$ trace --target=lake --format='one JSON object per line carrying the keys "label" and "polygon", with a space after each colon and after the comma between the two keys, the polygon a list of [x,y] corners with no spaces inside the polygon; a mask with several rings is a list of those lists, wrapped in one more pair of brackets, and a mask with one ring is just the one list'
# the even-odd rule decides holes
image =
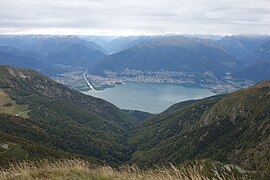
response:
{"label": "lake", "polygon": [[177,85],[160,84],[144,83],[125,83],[127,84],[120,85],[100,91],[92,91],[84,92],[85,94],[100,98],[112,103],[113,104],[122,109],[126,109],[139,110],[148,112],[153,113],[159,113],[163,111],[172,105],[178,102],[194,99],[199,99],[210,96],[215,95],[211,91],[204,89],[189,87],[185,87]]}

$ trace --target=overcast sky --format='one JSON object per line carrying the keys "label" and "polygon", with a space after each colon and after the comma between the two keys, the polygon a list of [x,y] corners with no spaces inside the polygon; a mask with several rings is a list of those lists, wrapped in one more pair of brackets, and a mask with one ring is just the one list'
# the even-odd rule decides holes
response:
{"label": "overcast sky", "polygon": [[0,33],[33,34],[85,34],[108,35],[129,35],[168,34],[172,33],[181,34],[270,34],[270,0],[0,0]]}

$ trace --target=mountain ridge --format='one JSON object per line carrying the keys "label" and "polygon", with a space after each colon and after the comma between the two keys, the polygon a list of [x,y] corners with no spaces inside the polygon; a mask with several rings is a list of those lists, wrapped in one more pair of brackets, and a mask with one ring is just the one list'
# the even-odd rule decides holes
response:
{"label": "mountain ridge", "polygon": [[[113,55],[111,55],[106,58],[91,69],[91,72],[96,73],[101,73],[105,70],[114,70],[112,71],[122,70],[127,68],[130,69],[156,71],[161,70],[178,71],[191,72],[204,73],[205,71],[209,71],[213,72],[216,76],[222,76],[232,69],[238,61],[224,52],[218,49],[202,45],[192,47],[192,49],[184,47],[178,46],[173,46],[167,47],[147,45],[134,47]],[[203,53],[197,49],[204,49],[211,53]],[[220,58],[218,62],[216,59],[216,56]]]}
{"label": "mountain ridge", "polygon": [[[41,142],[50,147],[59,149],[75,155],[77,154],[89,157],[94,157],[101,161],[103,160],[112,163],[119,163],[128,157],[129,148],[125,146],[125,135],[129,129],[137,123],[135,118],[111,104],[103,100],[89,96],[68,88],[30,69],[20,69],[9,66],[0,66],[0,87],[6,94],[18,104],[28,106],[28,113],[27,124],[16,124],[16,122],[11,122],[10,127],[15,128],[3,128],[1,131],[28,139],[35,142]],[[111,148],[119,150],[111,152]],[[44,137],[46,141],[42,140]]]}
{"label": "mountain ridge", "polygon": [[134,153],[131,161],[140,164],[147,166],[151,164],[165,164],[169,162],[180,163],[187,159],[191,160],[193,159],[208,158],[223,162],[229,162],[235,164],[241,164],[245,167],[251,169],[265,169],[270,168],[266,165],[269,157],[269,138],[268,128],[270,113],[269,109],[270,89],[270,81],[264,81],[248,89],[236,91],[227,95],[210,97],[200,100],[187,103],[187,106],[178,105],[180,108],[173,108],[172,111],[166,111],[145,121],[137,128],[135,128],[134,132],[129,139],[129,142],[134,149]]}

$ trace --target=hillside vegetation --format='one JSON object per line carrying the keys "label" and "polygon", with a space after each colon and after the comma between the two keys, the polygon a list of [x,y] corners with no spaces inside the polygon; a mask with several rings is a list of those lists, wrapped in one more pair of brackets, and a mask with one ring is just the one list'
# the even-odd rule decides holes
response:
{"label": "hillside vegetation", "polygon": [[148,119],[134,130],[129,139],[129,142],[134,151],[131,161],[144,166],[150,166],[154,164],[180,163],[189,160],[208,158],[227,163],[240,164],[244,167],[254,170],[263,169],[269,171],[270,149],[270,133],[269,129],[270,119],[270,81],[265,81],[251,88],[237,91],[233,93],[223,96],[215,96],[200,100],[194,101],[190,101],[184,104],[182,103],[173,106],[164,112]]}
{"label": "hillside vegetation", "polygon": [[[216,172],[233,177],[234,169],[245,174],[253,175],[259,173],[254,177],[259,177],[270,172],[269,166],[270,160],[270,81],[264,81],[250,88],[241,90],[225,95],[214,96],[199,100],[193,100],[179,103],[172,106],[161,114],[153,115],[137,111],[121,110],[106,101],[86,95],[68,88],[34,71],[26,69],[20,69],[8,66],[0,66],[0,113],[0,144],[0,167],[7,169],[8,164],[26,160],[31,161],[46,159],[53,162],[60,159],[80,158],[92,164],[107,165],[118,167],[126,163],[133,164],[148,171],[139,170],[138,179],[147,179],[149,174],[154,172],[162,177],[164,172],[174,172],[172,167],[165,170],[161,168],[152,169],[156,166],[167,166],[172,163],[184,168],[195,168],[193,175],[197,173],[203,177],[212,177]],[[117,178],[127,179],[124,172],[112,170]],[[208,170],[203,169],[206,162],[210,167],[209,174],[205,174]],[[187,161],[193,161],[192,166],[184,166]],[[101,174],[99,179],[106,179],[108,174]],[[239,165],[240,169],[236,166],[227,166],[220,163]],[[87,169],[88,175],[94,171]],[[197,164],[193,162],[199,162],[198,169]],[[121,178],[116,174],[120,173]]]}
{"label": "hillside vegetation", "polygon": [[[0,131],[0,167],[3,168],[7,168],[9,164],[19,162],[17,161],[29,160],[33,161],[39,159],[43,159],[54,160],[63,158],[67,158],[76,157],[76,155],[72,155],[61,150],[40,144],[17,136]],[[88,158],[87,160],[93,163],[96,162],[92,159]],[[1,118],[0,117],[1,123],[7,123]],[[84,156],[77,156],[78,158],[81,157],[81,158]]]}
{"label": "hillside vegetation", "polygon": [[[13,117],[0,115],[1,120],[0,131],[14,136],[18,136],[43,145],[65,151],[72,154],[76,154],[94,158],[100,161],[105,161],[111,164],[115,164],[127,161],[130,152],[129,147],[125,144],[128,131],[139,122],[138,117],[133,118],[132,114],[127,113],[119,109],[113,105],[105,101],[77,92],[57,83],[46,77],[31,70],[14,68],[9,66],[0,66],[0,75],[1,99],[6,100],[1,102],[2,105],[1,112],[13,115]],[[25,116],[26,120],[15,116]],[[8,111],[11,106],[13,110]]]}

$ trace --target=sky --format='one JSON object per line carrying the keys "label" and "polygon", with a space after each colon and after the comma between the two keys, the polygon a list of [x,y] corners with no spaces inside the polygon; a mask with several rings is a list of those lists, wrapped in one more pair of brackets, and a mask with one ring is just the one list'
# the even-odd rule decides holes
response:
{"label": "sky", "polygon": [[63,34],[98,35],[149,35],[172,34],[218,34],[222,35],[229,34],[270,34],[270,0],[0,0],[0,34]]}

